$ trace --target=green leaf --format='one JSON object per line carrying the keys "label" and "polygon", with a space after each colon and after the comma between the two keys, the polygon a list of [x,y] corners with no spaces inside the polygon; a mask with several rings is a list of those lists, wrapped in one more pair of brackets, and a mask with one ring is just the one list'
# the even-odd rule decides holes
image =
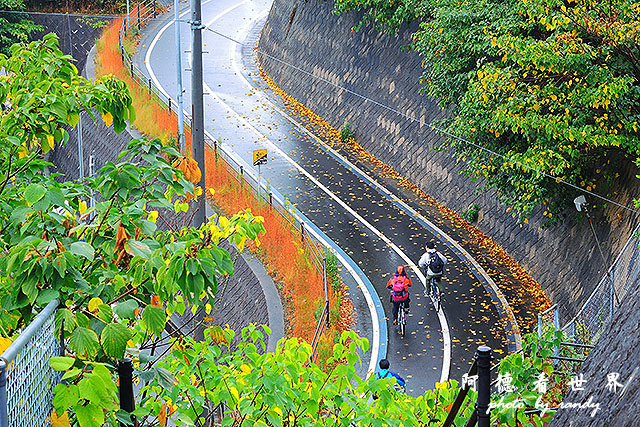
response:
{"label": "green leaf", "polygon": [[114,313],[121,319],[132,319],[135,317],[134,313],[135,309],[140,308],[136,300],[131,299],[126,301],[119,304],[113,308]]}
{"label": "green leaf", "polygon": [[110,323],[112,320],[113,316],[113,312],[110,306],[109,306],[105,304],[102,304],[97,307],[97,314],[98,318],[106,323]]}
{"label": "green leaf", "polygon": [[59,100],[58,100],[49,105],[49,108],[51,112],[52,112],[59,117],[57,118],[66,119],[67,119],[67,109],[64,103]]}
{"label": "green leaf", "polygon": [[89,319],[85,314],[81,312],[77,312],[76,317],[77,325],[85,328],[89,327],[90,323]]}
{"label": "green leaf", "polygon": [[146,306],[142,313],[142,320],[147,329],[154,333],[155,335],[160,336],[165,327],[166,319],[166,315],[164,309],[160,307],[150,306]]}
{"label": "green leaf", "polygon": [[45,194],[44,197],[32,205],[33,210],[37,212],[42,211],[42,212],[46,212],[49,208],[51,204],[49,198],[47,194]]}
{"label": "green leaf", "polygon": [[65,371],[72,367],[76,359],[73,357],[58,357],[54,356],[49,359],[49,366],[56,371]]}
{"label": "green leaf", "polygon": [[177,380],[173,374],[169,370],[165,368],[158,368],[156,372],[159,383],[163,388],[169,389],[177,384]]}
{"label": "green leaf", "polygon": [[131,239],[125,243],[125,250],[132,256],[139,256],[145,259],[149,259],[153,253],[148,246],[144,243]]}
{"label": "green leaf", "polygon": [[69,370],[63,375],[61,379],[64,380],[68,380],[70,379],[75,380],[82,371],[80,368],[74,368]]}
{"label": "green leaf", "polygon": [[36,286],[37,282],[34,277],[26,277],[23,283],[21,288],[23,293],[27,296],[29,302],[33,304],[35,302],[38,295],[38,290]]}
{"label": "green leaf", "polygon": [[90,403],[85,406],[78,406],[74,407],[76,414],[80,427],[101,427],[104,423],[104,413],[102,408],[92,403]]}
{"label": "green leaf", "polygon": [[19,206],[13,210],[10,217],[10,221],[14,224],[19,224],[23,222],[25,220],[29,213],[33,212],[33,208],[29,206]]}
{"label": "green leaf", "polygon": [[75,127],[79,121],[80,116],[79,115],[77,112],[71,112],[68,117],[68,121],[69,125],[70,125],[75,128]]}
{"label": "green leaf", "polygon": [[70,407],[77,404],[80,396],[78,386],[72,385],[58,384],[53,391],[53,404],[57,412],[58,413],[62,413]]}
{"label": "green leaf", "polygon": [[77,327],[70,337],[69,344],[71,348],[76,354],[81,355],[95,356],[100,346],[97,335],[93,330],[83,327]]}
{"label": "green leaf", "polygon": [[91,261],[93,260],[95,251],[92,245],[88,243],[80,241],[72,243],[69,247],[70,252],[78,256],[81,256]]}
{"label": "green leaf", "polygon": [[57,206],[64,207],[65,205],[65,200],[66,200],[62,191],[60,188],[54,186],[48,188],[47,193],[52,204],[56,205]]}
{"label": "green leaf", "polygon": [[133,422],[130,414],[123,410],[118,410],[115,414],[117,420],[127,426],[133,426]]}
{"label": "green leaf", "polygon": [[49,288],[41,291],[36,299],[36,303],[41,306],[44,306],[54,299],[59,298],[60,295],[58,291]]}
{"label": "green leaf", "polygon": [[110,393],[108,391],[105,387],[104,381],[98,376],[94,375],[89,375],[78,382],[78,388],[83,398],[88,400],[95,405],[103,407],[105,404],[108,405],[111,399]]}
{"label": "green leaf", "polygon": [[70,310],[66,308],[62,308],[57,311],[55,317],[56,333],[59,333],[62,326],[64,323],[64,330],[68,332],[73,332],[77,325],[76,318],[74,314]]}
{"label": "green leaf", "polygon": [[[182,412],[178,414],[178,419],[188,426],[193,426],[196,424],[195,423],[192,418],[191,418],[187,415],[186,414]],[[225,422],[227,420],[233,421],[234,420],[230,417],[225,417],[223,421],[223,426]],[[227,424],[231,425],[228,423],[227,423]]]}
{"label": "green leaf", "polygon": [[28,205],[32,205],[44,197],[46,190],[42,185],[36,184],[31,184],[25,189],[24,198]]}
{"label": "green leaf", "polygon": [[109,323],[103,330],[101,336],[101,340],[104,351],[107,356],[117,359],[121,359],[124,355],[125,350],[127,346],[127,343],[133,335],[130,329],[119,323]]}

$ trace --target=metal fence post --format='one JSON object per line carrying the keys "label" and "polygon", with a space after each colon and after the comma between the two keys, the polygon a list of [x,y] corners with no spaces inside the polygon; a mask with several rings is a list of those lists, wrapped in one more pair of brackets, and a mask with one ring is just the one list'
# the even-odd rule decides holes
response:
{"label": "metal fence post", "polygon": [[[553,321],[554,323],[554,327],[556,331],[560,330],[559,315],[559,308],[556,306],[553,313],[554,315]],[[557,357],[559,356],[559,348],[556,344],[554,347],[554,356]],[[555,336],[554,339],[555,341]]]}
{"label": "metal fence post", "polygon": [[7,398],[7,380],[6,371],[7,365],[4,360],[0,360],[0,427],[8,427],[8,421]]}
{"label": "metal fence post", "polygon": [[609,321],[611,321],[613,317],[613,315],[615,308],[615,303],[616,295],[614,287],[613,277],[613,273],[611,270],[610,279],[610,297],[609,295],[610,301],[610,312]]}
{"label": "metal fence post", "polygon": [[543,322],[542,317],[542,313],[538,313],[538,338],[541,339],[542,337],[543,331],[542,324]]}
{"label": "metal fence post", "polygon": [[[120,401],[120,408],[129,413],[133,412],[135,408],[135,403],[133,391],[133,368],[131,358],[126,358],[120,363],[119,363],[117,368],[119,377]],[[120,423],[121,427],[128,427],[125,423]]]}
{"label": "metal fence post", "polygon": [[478,427],[490,427],[490,412],[489,405],[490,401],[491,375],[491,348],[487,346],[480,346],[478,349],[478,395],[476,404],[478,421]]}
{"label": "metal fence post", "polygon": [[329,300],[328,295],[328,287],[327,274],[326,259],[324,256],[322,259],[322,266],[323,282],[326,302],[325,300],[325,309],[327,313],[326,316],[326,327],[328,328],[330,324]]}

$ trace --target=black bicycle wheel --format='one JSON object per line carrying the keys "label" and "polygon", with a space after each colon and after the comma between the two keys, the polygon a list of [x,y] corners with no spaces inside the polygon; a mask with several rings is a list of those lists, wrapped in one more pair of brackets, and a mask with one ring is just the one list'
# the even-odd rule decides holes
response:
{"label": "black bicycle wheel", "polygon": [[434,308],[437,313],[440,309],[441,301],[439,293],[436,293],[436,294],[433,300]]}
{"label": "black bicycle wheel", "polygon": [[399,319],[398,323],[400,327],[400,333],[402,337],[404,337],[406,328],[406,319],[404,311],[404,307],[400,307],[399,309],[399,313],[398,315]]}
{"label": "black bicycle wheel", "polygon": [[435,311],[438,312],[440,309],[440,305],[441,299],[440,292],[435,279],[431,279],[431,299],[434,306]]}

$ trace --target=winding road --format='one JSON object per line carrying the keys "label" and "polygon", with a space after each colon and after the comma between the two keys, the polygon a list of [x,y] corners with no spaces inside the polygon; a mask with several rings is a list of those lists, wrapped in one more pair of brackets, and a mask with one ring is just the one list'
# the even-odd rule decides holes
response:
{"label": "winding road", "polygon": [[[252,51],[271,4],[264,0],[206,0],[202,2],[203,34],[206,132],[215,138],[221,137],[223,149],[233,154],[251,174],[259,173],[252,164],[252,151],[267,148],[269,162],[260,169],[261,179],[290,200],[315,226],[312,231],[341,248],[368,280],[369,285],[344,275],[358,314],[357,331],[374,343],[362,371],[374,369],[379,358],[387,356],[393,369],[406,379],[408,394],[417,395],[434,386],[435,382],[460,377],[467,369],[474,350],[480,342],[506,352],[508,340],[499,320],[510,314],[508,305],[491,279],[464,249],[435,225],[436,219],[398,198],[398,189],[386,188],[339,153],[329,148],[287,114],[286,109],[260,78]],[[138,66],[168,96],[176,100],[175,30],[172,22],[158,21],[148,26],[134,60]],[[436,313],[429,300],[423,296],[422,275],[416,265],[428,240],[437,240],[437,248],[449,258],[444,282],[443,309]],[[380,318],[382,312],[390,317],[391,307],[385,285],[398,264],[408,265],[414,285],[411,290],[412,308],[408,316],[407,335],[402,338],[388,319]],[[190,26],[183,21],[181,26],[182,62],[187,70],[190,63]],[[190,108],[190,72],[183,73],[186,109]],[[191,16],[186,9],[180,12],[185,21]]]}

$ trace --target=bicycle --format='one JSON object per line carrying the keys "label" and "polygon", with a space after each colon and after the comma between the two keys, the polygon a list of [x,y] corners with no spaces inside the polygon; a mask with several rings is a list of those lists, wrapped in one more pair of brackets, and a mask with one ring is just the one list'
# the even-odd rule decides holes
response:
{"label": "bicycle", "polygon": [[404,337],[406,330],[406,319],[405,310],[404,308],[405,304],[403,301],[399,306],[398,311],[397,322],[400,330],[400,334],[403,338]]}
{"label": "bicycle", "polygon": [[441,293],[438,284],[437,276],[435,276],[430,278],[430,284],[428,294],[425,286],[425,296],[429,296],[434,306],[435,311],[438,312],[441,307]]}

